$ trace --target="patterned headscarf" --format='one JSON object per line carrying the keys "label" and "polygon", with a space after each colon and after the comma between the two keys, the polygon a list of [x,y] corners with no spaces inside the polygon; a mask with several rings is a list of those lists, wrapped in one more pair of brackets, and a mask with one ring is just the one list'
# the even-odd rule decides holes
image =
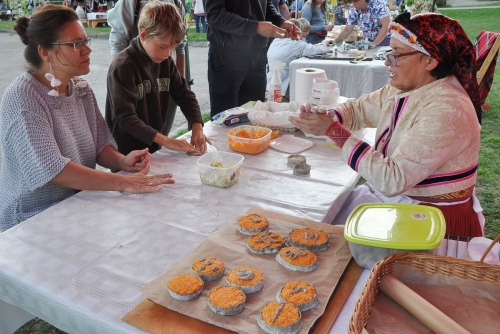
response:
{"label": "patterned headscarf", "polygon": [[447,64],[452,67],[453,73],[457,78],[468,94],[474,106],[479,122],[481,121],[481,116],[482,110],[479,95],[479,90],[476,75],[476,53],[473,45],[460,25],[457,21],[436,13],[423,13],[410,17],[409,13],[406,12],[396,17],[389,27],[390,32],[392,37],[397,39],[417,50],[429,55],[438,61]]}

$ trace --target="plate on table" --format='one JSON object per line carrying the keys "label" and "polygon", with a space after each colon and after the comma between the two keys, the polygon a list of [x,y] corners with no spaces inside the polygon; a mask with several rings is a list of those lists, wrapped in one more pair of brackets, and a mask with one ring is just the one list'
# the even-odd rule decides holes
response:
{"label": "plate on table", "polygon": [[313,146],[313,142],[309,140],[301,138],[296,137],[292,135],[284,135],[271,141],[270,146],[275,149],[281,151],[288,153],[297,153],[308,149]]}

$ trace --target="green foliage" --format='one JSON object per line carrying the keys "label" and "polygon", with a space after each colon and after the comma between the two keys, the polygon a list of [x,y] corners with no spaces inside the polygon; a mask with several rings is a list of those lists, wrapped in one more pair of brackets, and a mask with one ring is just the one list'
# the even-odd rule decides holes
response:
{"label": "green foliage", "polygon": [[[411,13],[413,15],[426,12],[432,12],[432,7],[433,1],[431,0],[417,0],[413,1],[411,0],[406,2],[408,9]],[[434,12],[437,12],[437,8],[435,8]],[[411,6],[409,3],[407,2],[411,2]]]}
{"label": "green foliage", "polygon": [[24,16],[22,15],[29,16],[31,13],[28,8],[29,6],[29,1],[27,0],[8,0],[7,2],[13,13],[15,13],[19,16]]}

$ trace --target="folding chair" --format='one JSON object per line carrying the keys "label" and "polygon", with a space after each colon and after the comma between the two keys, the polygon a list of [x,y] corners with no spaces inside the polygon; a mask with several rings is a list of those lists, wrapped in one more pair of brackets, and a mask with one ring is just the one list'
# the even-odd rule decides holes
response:
{"label": "folding chair", "polygon": [[485,110],[489,108],[489,104],[485,104],[486,99],[491,87],[493,80],[494,72],[500,46],[500,34],[498,33],[482,30],[479,34],[474,43],[476,54],[476,60],[477,78],[479,87],[481,104]]}

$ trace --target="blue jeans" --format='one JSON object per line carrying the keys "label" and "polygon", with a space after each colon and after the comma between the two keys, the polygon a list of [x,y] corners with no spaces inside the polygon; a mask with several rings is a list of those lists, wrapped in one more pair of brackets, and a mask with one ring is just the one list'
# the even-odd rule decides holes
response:
{"label": "blue jeans", "polygon": [[200,19],[201,19],[201,23],[203,28],[204,33],[206,33],[207,30],[206,25],[205,16],[199,16],[195,14],[195,15],[196,33],[200,33],[200,29],[199,24]]}

